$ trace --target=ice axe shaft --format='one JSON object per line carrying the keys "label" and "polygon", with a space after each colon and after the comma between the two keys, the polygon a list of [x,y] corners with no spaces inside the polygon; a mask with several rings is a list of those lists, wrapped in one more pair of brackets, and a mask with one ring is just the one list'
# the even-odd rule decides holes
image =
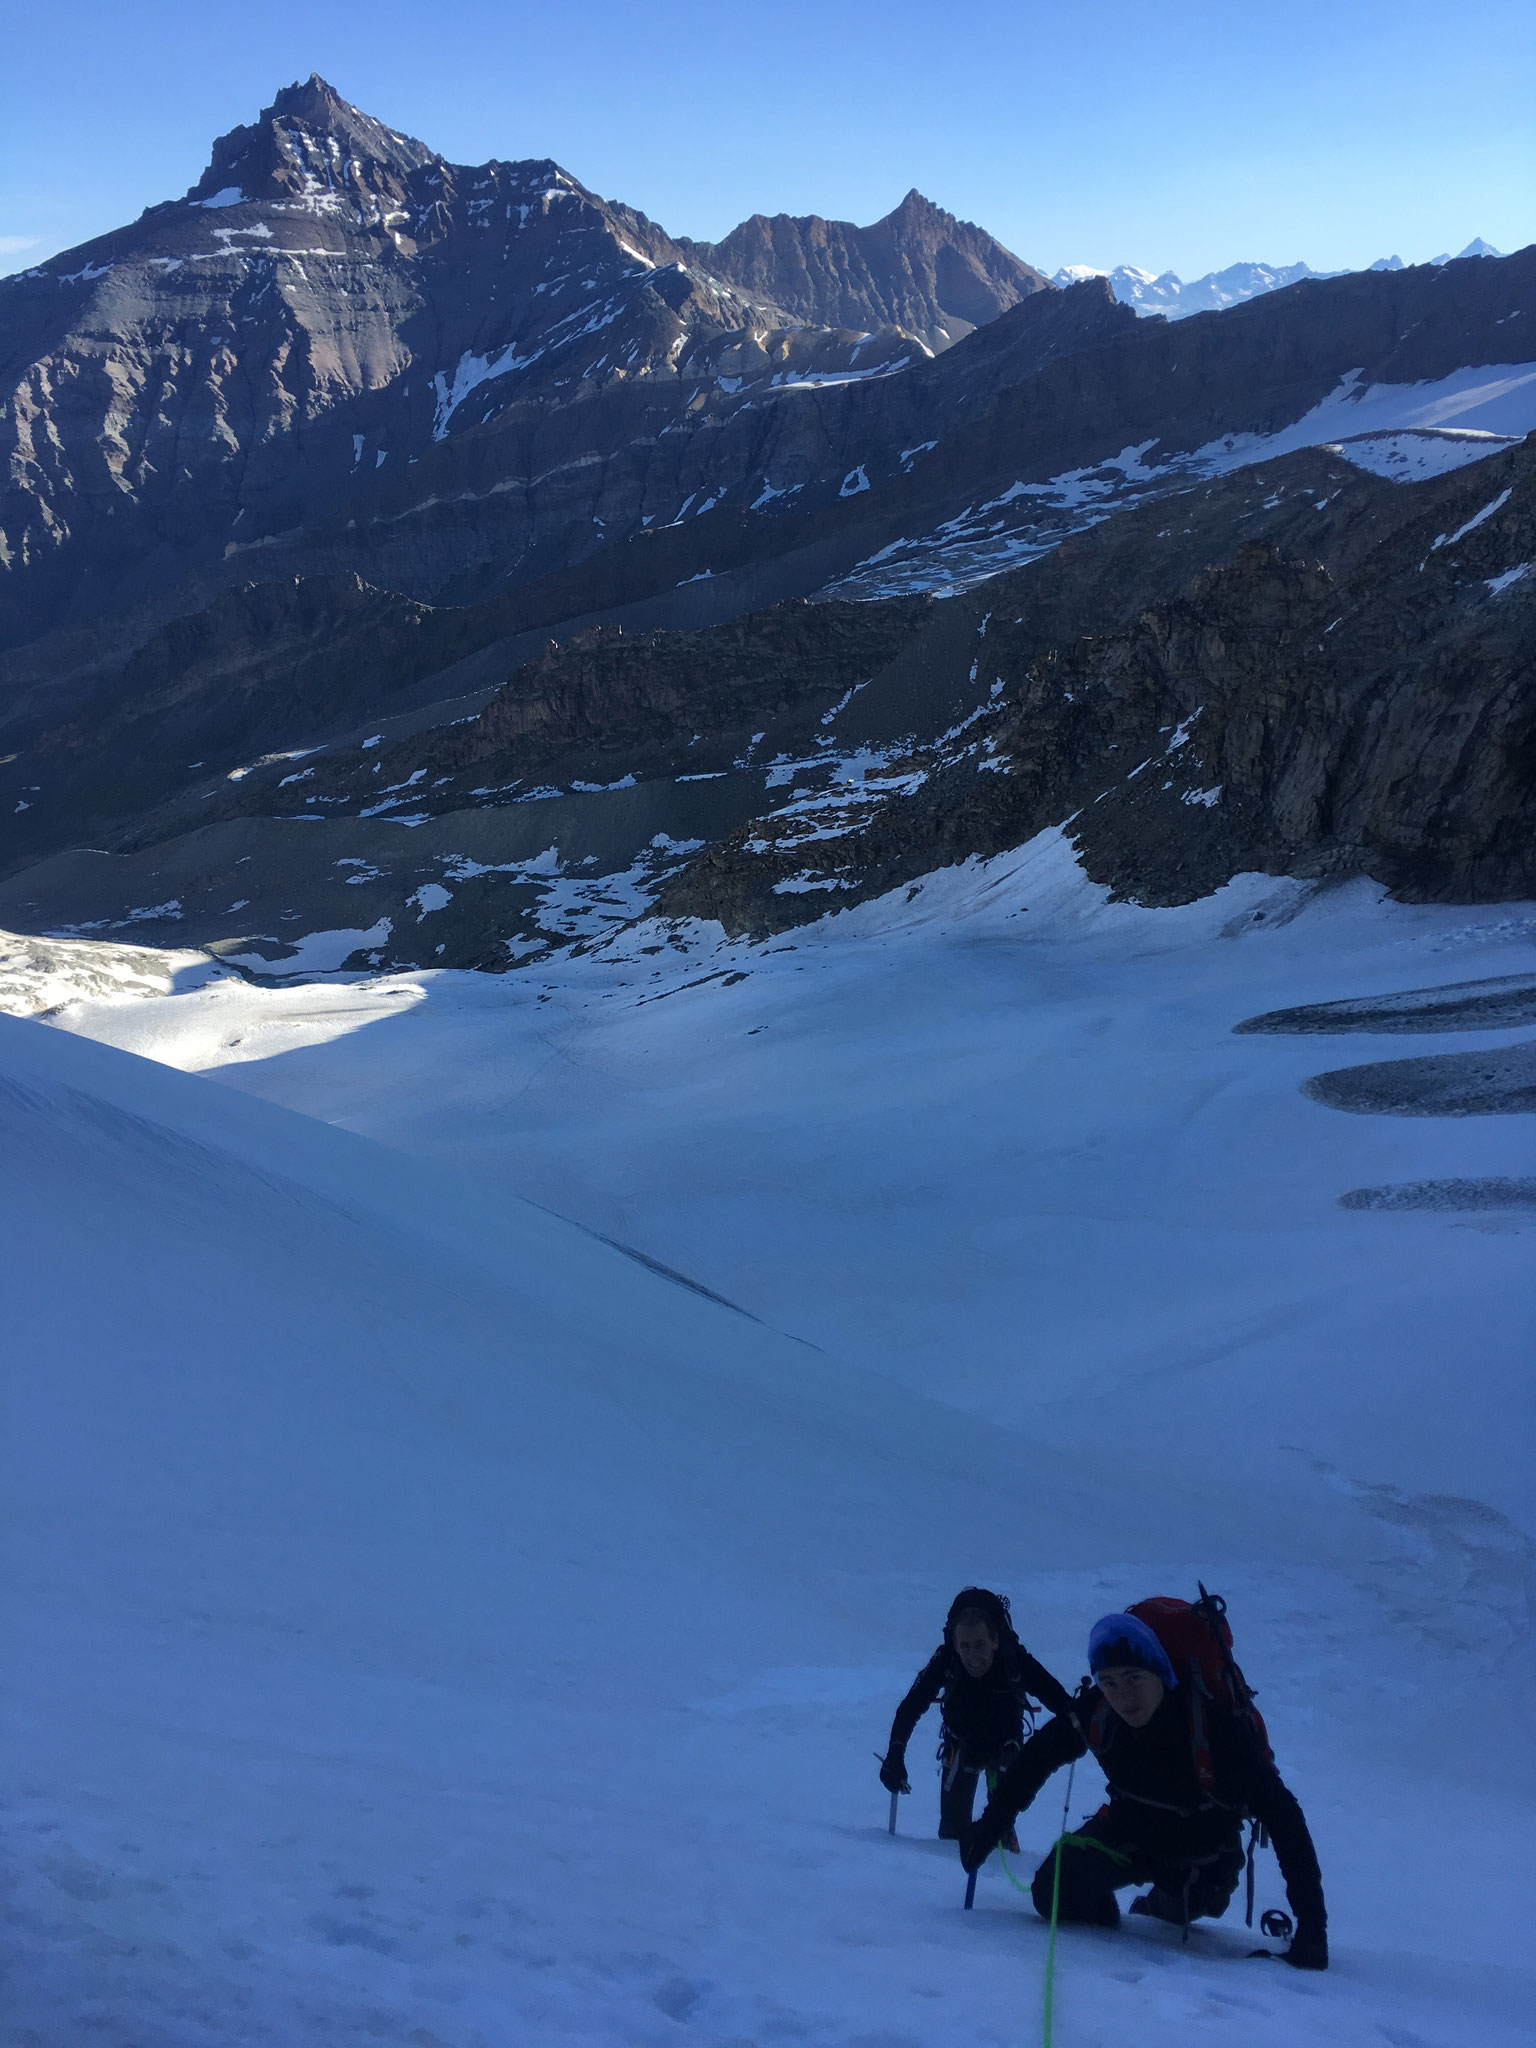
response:
{"label": "ice axe shaft", "polygon": [[973,1871],[968,1874],[964,1905],[964,1910],[973,1910],[977,1873]]}
{"label": "ice axe shaft", "polygon": [[899,1795],[893,1791],[890,1796],[888,1831],[893,1837],[896,1833],[896,1829]]}

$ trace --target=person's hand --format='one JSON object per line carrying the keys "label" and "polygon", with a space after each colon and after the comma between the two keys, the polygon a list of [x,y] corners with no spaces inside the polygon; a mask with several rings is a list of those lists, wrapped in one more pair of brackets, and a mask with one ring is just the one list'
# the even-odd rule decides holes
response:
{"label": "person's hand", "polygon": [[895,1794],[909,1793],[911,1789],[905,1766],[903,1752],[894,1750],[880,1763],[879,1776],[882,1786],[889,1792]]}
{"label": "person's hand", "polygon": [[1303,1923],[1298,1929],[1283,1959],[1295,1968],[1320,1971],[1328,1969],[1329,1955],[1326,1931],[1322,1928],[1310,1927]]}
{"label": "person's hand", "polygon": [[1089,1675],[1082,1679],[1077,1690],[1070,1698],[1065,1712],[1085,1742],[1088,1737],[1088,1731],[1099,1702],[1099,1696],[1096,1681]]}
{"label": "person's hand", "polygon": [[997,1838],[984,1821],[978,1821],[963,1829],[958,1837],[958,1845],[962,1866],[968,1875],[977,1872],[986,1861],[996,1844]]}

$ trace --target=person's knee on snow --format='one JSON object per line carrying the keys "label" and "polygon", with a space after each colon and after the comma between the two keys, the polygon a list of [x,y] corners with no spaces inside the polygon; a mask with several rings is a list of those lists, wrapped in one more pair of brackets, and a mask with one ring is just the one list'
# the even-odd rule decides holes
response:
{"label": "person's knee on snow", "polygon": [[[959,1847],[966,1871],[977,1870],[1053,1772],[1092,1751],[1107,1780],[1109,1801],[1082,1835],[1068,1836],[1037,1870],[1030,1890],[1038,1912],[1106,1925],[1118,1920],[1117,1890],[1150,1882],[1154,1887],[1132,1910],[1180,1924],[1225,1912],[1242,1871],[1241,1825],[1245,1816],[1268,1830],[1295,1917],[1295,1937],[1284,1959],[1298,1967],[1323,1970],[1328,1964],[1327,1915],[1316,1855],[1301,1807],[1278,1775],[1266,1730],[1235,1660],[1222,1605],[1202,1589],[1198,1603],[1159,1598],[1102,1619],[1089,1635],[1090,1677],[1067,1707],[1028,1741]],[[1104,1834],[1117,1853],[1107,1857],[1091,1836]]]}
{"label": "person's knee on snow", "polygon": [[1053,1915],[1063,1922],[1113,1927],[1120,1923],[1120,1909],[1115,1894],[1118,1889],[1135,1881],[1125,1855],[1085,1834],[1061,1838],[1038,1867],[1031,1883],[1031,1897],[1037,1913],[1048,1921]]}

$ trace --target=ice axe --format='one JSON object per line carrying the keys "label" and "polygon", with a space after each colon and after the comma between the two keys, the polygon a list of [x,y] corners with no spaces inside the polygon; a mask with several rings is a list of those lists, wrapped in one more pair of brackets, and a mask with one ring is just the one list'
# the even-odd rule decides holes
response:
{"label": "ice axe", "polygon": [[[896,1825],[899,1795],[902,1790],[910,1789],[903,1772],[903,1785],[890,1791],[890,1804],[888,1826],[888,1833],[893,1837],[896,1833]],[[878,1752],[874,1752],[882,1767],[883,1775],[887,1759]]]}

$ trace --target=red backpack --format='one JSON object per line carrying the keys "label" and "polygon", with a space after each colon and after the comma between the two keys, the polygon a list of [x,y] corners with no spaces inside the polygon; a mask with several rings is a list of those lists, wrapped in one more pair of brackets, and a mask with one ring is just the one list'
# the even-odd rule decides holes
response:
{"label": "red backpack", "polygon": [[[1274,1756],[1263,1719],[1254,1703],[1254,1696],[1233,1656],[1233,1634],[1226,1620],[1226,1602],[1199,1585],[1199,1598],[1195,1603],[1162,1595],[1133,1604],[1127,1611],[1149,1627],[1164,1648],[1187,1701],[1194,1775],[1203,1793],[1213,1790],[1214,1774],[1206,1723],[1206,1701],[1252,1724],[1271,1762]],[[1086,1732],[1090,1748],[1100,1752],[1108,1734],[1110,1709],[1102,1699]]]}

